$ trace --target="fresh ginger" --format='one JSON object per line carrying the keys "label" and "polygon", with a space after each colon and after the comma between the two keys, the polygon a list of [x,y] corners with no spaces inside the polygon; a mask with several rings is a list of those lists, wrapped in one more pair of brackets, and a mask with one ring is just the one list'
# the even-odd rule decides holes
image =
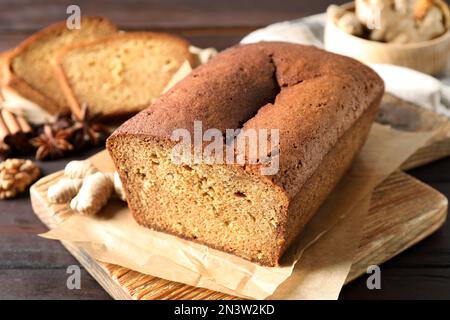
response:
{"label": "fresh ginger", "polygon": [[125,193],[124,192],[122,183],[119,176],[118,172],[116,171],[114,174],[113,180],[115,193],[117,196],[119,198],[124,201],[126,201]]}
{"label": "fresh ginger", "polygon": [[126,201],[119,176],[117,172],[113,173],[102,173],[88,160],[82,161],[71,161],[66,165],[64,173],[65,177],[61,179],[55,184],[50,187],[47,192],[48,199],[53,203],[66,203],[70,202],[70,206],[73,210],[86,215],[93,215],[99,212],[107,203],[113,192],[121,199]]}
{"label": "fresh ginger", "polygon": [[62,178],[55,184],[49,187],[47,194],[48,199],[53,203],[64,203],[69,201],[77,194],[81,187],[82,183],[82,179],[76,179]]}
{"label": "fresh ginger", "polygon": [[100,171],[90,162],[91,161],[86,160],[82,161],[72,161],[70,162],[66,165],[64,173],[66,177],[73,179],[82,179],[95,173]]}
{"label": "fresh ginger", "polygon": [[106,204],[111,196],[114,186],[112,177],[112,174],[97,172],[86,177],[83,181],[83,183],[77,195],[70,201],[70,207],[74,210],[85,215],[93,215],[99,212]]}

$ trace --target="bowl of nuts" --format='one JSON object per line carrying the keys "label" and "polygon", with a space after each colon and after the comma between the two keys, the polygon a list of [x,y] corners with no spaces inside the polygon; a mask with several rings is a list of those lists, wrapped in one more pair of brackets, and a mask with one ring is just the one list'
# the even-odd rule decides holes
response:
{"label": "bowl of nuts", "polygon": [[450,55],[450,11],[444,0],[358,0],[340,6],[332,5],[327,10],[327,19],[324,36],[325,48],[330,51],[352,57],[366,63],[379,63],[399,65],[417,70],[432,75],[438,74],[446,68]]}

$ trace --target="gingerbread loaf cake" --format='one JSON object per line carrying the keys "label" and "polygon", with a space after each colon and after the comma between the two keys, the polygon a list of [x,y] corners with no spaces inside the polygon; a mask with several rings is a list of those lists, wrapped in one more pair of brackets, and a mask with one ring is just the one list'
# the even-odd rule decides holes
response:
{"label": "gingerbread loaf cake", "polygon": [[[108,139],[107,146],[123,183],[129,206],[136,221],[143,226],[198,242],[258,263],[265,266],[277,266],[281,257],[344,174],[364,142],[377,112],[384,89],[384,84],[380,77],[368,67],[352,59],[323,51],[311,46],[272,42],[236,46],[226,50],[194,71],[151,105],[123,124]],[[279,129],[279,153],[273,153],[275,145],[271,145],[265,152],[259,150],[257,162],[241,163],[173,162],[173,149],[177,142],[170,138],[175,130],[184,128],[194,137],[194,121],[202,121],[203,132],[216,127],[224,136],[227,129],[242,129],[237,136],[256,129]],[[263,159],[277,160],[280,168],[271,175],[262,174],[260,169],[268,164]],[[233,141],[227,138],[226,145],[232,145]],[[245,150],[243,159],[250,159]]]}

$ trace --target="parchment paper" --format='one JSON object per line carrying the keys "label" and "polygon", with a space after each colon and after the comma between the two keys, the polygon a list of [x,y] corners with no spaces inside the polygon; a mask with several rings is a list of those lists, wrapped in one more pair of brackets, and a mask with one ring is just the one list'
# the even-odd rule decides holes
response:
{"label": "parchment paper", "polygon": [[[282,261],[289,261],[284,265],[273,268],[266,268],[234,256],[197,244],[138,226],[132,218],[128,209],[124,204],[117,202],[110,203],[101,214],[95,217],[86,217],[75,214],[57,227],[42,236],[46,238],[69,241],[83,248],[97,260],[117,264],[144,273],[175,281],[249,298],[262,299],[269,297],[276,299],[336,299],[349,272],[362,232],[362,228],[369,208],[371,194],[375,186],[395,170],[410,156],[433,136],[435,132],[415,133],[398,131],[386,126],[374,124],[366,143],[349,171],[325,202],[304,230],[295,244],[286,254]],[[105,151],[92,159],[96,166],[104,170],[111,170],[111,163]]]}

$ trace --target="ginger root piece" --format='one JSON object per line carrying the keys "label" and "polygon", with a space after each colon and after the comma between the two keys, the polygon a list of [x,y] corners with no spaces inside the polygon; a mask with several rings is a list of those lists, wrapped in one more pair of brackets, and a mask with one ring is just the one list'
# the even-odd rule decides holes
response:
{"label": "ginger root piece", "polygon": [[64,175],[69,178],[72,179],[81,179],[85,177],[93,174],[100,171],[88,160],[84,160],[82,161],[72,161],[67,164],[64,171]]}
{"label": "ginger root piece", "polygon": [[[420,36],[415,25],[413,19],[399,18],[396,25],[392,21],[392,25],[384,31],[384,40],[388,42],[397,43],[401,44],[421,41]],[[372,35],[376,34],[376,30],[372,32]]]}
{"label": "ginger root piece", "polygon": [[117,172],[102,173],[87,159],[82,161],[72,161],[67,164],[64,170],[65,177],[61,179],[47,190],[47,196],[50,202],[55,203],[65,203],[70,202],[70,207],[74,210],[82,214],[89,215],[93,215],[100,211],[106,204],[111,197],[113,192],[122,200],[126,201],[121,182]]}
{"label": "ginger root piece", "polygon": [[107,203],[113,191],[113,180],[110,175],[101,172],[97,172],[88,176],[84,180],[80,190],[70,203],[70,207],[74,210],[85,215],[94,215],[100,211]]}
{"label": "ginger root piece", "polygon": [[82,161],[72,161],[67,164],[64,171],[65,177],[61,179],[55,184],[50,187],[47,192],[47,196],[50,202],[55,203],[66,203],[70,202],[70,207],[74,210],[82,214],[89,215],[93,215],[99,212],[106,204],[114,191],[120,199],[126,202],[120,179],[117,173],[102,173],[88,160]]}
{"label": "ginger root piece", "polygon": [[47,194],[48,199],[53,203],[67,203],[77,194],[81,187],[82,183],[82,179],[78,179],[62,178],[55,184],[49,187]]}
{"label": "ginger root piece", "polygon": [[415,3],[415,1],[409,0],[394,0],[394,2],[395,10],[404,15],[410,15],[412,14]]}
{"label": "ginger root piece", "polygon": [[115,193],[117,196],[117,197],[124,201],[126,201],[126,197],[123,188],[122,183],[119,176],[118,171],[114,172],[113,179]]}
{"label": "ginger root piece", "polygon": [[353,12],[346,12],[338,19],[337,24],[337,26],[345,32],[350,34],[359,36],[363,34],[363,27],[362,23],[361,23]]}
{"label": "ginger root piece", "polygon": [[422,40],[427,40],[435,38],[445,33],[446,29],[444,23],[444,14],[438,7],[434,6],[429,9],[420,23],[419,26],[418,32]]}
{"label": "ginger root piece", "polygon": [[341,7],[337,5],[330,5],[327,9],[327,16],[335,21],[336,25],[345,32],[351,34],[358,36],[362,36],[363,30],[363,25],[358,19],[354,12],[348,11]]}

